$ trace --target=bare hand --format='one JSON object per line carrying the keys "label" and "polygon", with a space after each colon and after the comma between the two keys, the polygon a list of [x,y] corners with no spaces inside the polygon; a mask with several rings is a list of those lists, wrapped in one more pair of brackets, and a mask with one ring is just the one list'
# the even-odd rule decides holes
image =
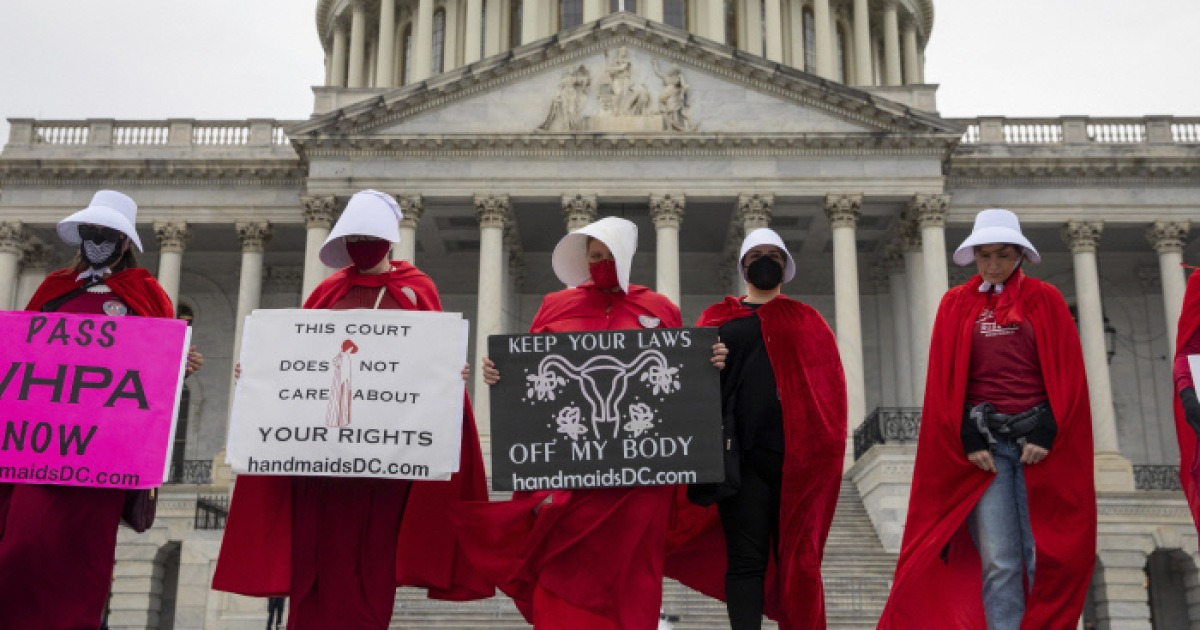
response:
{"label": "bare hand", "polygon": [[713,352],[711,359],[712,365],[718,369],[723,370],[725,366],[727,357],[729,352],[727,346],[722,342],[719,341],[712,346]]}
{"label": "bare hand", "polygon": [[240,379],[241,371],[241,367],[240,362],[236,362],[234,369],[234,377],[236,381]]}
{"label": "bare hand", "polygon": [[465,363],[462,369],[461,374],[462,379],[465,383],[469,380],[470,374],[470,363]]}
{"label": "bare hand", "polygon": [[494,385],[500,380],[500,373],[495,367],[495,363],[485,356],[482,360],[482,370],[484,382],[489,386]]}
{"label": "bare hand", "polygon": [[187,357],[187,364],[185,370],[185,375],[190,375],[199,370],[200,370],[204,362],[203,356],[198,352],[195,345],[192,345],[189,349]]}
{"label": "bare hand", "polygon": [[1031,443],[1027,443],[1024,447],[1020,461],[1024,464],[1030,465],[1039,463],[1045,459],[1048,454],[1048,450]]}
{"label": "bare hand", "polygon": [[997,472],[994,461],[989,450],[981,450],[969,454],[967,457],[970,462],[982,470],[994,473]]}

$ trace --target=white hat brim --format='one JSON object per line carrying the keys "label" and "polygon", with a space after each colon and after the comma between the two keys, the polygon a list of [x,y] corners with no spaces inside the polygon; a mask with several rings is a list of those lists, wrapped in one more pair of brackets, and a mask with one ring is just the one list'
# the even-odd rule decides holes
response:
{"label": "white hat brim", "polygon": [[974,247],[993,244],[1012,244],[1023,248],[1025,257],[1032,263],[1036,264],[1041,262],[1040,254],[1027,238],[1023,234],[1007,227],[997,226],[981,227],[972,232],[955,251],[952,258],[955,263],[961,266],[969,265],[974,259]]}
{"label": "white hat brim", "polygon": [[605,244],[613,255],[616,266],[619,284],[623,292],[628,292],[632,258],[636,250],[637,242],[636,224],[623,219],[608,217],[588,225],[563,237],[556,246],[552,255],[552,266],[557,277],[568,287],[574,287],[591,280],[587,251],[587,238],[591,237]]}
{"label": "white hat brim", "polygon": [[56,227],[57,232],[61,240],[70,245],[79,245],[82,240],[78,232],[78,226],[85,224],[93,224],[118,230],[127,236],[133,243],[139,252],[144,251],[143,247],[135,227],[125,215],[111,208],[100,206],[91,206],[78,211],[59,222]]}
{"label": "white hat brim", "polygon": [[[400,241],[399,225],[403,215],[398,206],[389,208],[394,214],[380,214],[381,207],[376,202],[354,203],[354,198],[342,214],[328,236],[319,253],[320,260],[329,267],[339,269],[354,264],[347,252],[345,238],[351,236],[367,236],[385,240],[394,244]],[[374,191],[363,191],[355,196],[367,193],[383,195]]]}

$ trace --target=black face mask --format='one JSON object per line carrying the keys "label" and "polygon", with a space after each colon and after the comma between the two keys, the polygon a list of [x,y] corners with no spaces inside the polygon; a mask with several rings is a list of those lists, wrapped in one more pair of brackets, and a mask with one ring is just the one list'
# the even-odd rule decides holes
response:
{"label": "black face mask", "polygon": [[746,278],[749,283],[760,290],[770,290],[779,287],[782,282],[784,270],[781,264],[769,257],[763,256],[748,265],[746,269]]}
{"label": "black face mask", "polygon": [[122,247],[126,238],[124,234],[116,230],[85,225],[78,228],[81,239],[80,250],[82,258],[93,268],[100,268],[109,266],[116,262],[123,254]]}

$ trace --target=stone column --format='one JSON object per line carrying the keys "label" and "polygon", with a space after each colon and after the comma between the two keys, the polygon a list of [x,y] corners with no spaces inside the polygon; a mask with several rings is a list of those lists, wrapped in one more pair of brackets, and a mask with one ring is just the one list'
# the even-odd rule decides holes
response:
{"label": "stone column", "polygon": [[1152,628],[1148,594],[1146,588],[1146,572],[1147,554],[1140,549],[1112,550],[1099,550],[1090,589],[1094,596],[1094,606],[1099,628],[1110,630],[1148,630]]}
{"label": "stone column", "polygon": [[393,65],[395,53],[396,37],[395,0],[381,0],[380,9],[378,41],[376,48],[377,57],[376,64],[376,87],[392,87],[394,80],[394,69]]}
{"label": "stone column", "polygon": [[[487,339],[489,335],[502,333],[503,283],[505,261],[504,233],[511,216],[511,202],[508,195],[476,195],[474,199],[480,231],[478,302],[477,306],[475,367],[481,365],[483,357],[487,356]],[[490,401],[487,386],[479,376],[479,370],[475,370],[475,381],[473,406],[481,439],[490,443]]]}
{"label": "stone column", "polygon": [[270,240],[272,232],[270,223],[265,221],[237,221],[235,227],[242,249],[242,253],[233,354],[234,361],[239,361],[245,319],[251,312],[259,307],[262,293],[263,264],[265,245]]}
{"label": "stone column", "polygon": [[486,18],[484,44],[484,56],[489,57],[499,53],[501,49],[502,40],[501,27],[503,15],[503,8],[504,4],[499,0],[485,0],[486,4]]}
{"label": "stone column", "polygon": [[366,13],[365,6],[361,3],[355,3],[352,8],[350,46],[347,74],[347,87],[354,88],[366,87],[365,77],[366,67],[365,61],[366,41]]}
{"label": "stone column", "polygon": [[48,247],[39,242],[32,242],[25,246],[22,253],[20,275],[15,299],[12,305],[13,310],[23,309],[48,273],[48,268],[51,251]]}
{"label": "stone column", "polygon": [[428,79],[432,74],[432,51],[434,0],[419,0],[413,31],[412,46],[413,61],[411,66],[412,76],[409,83],[416,83]]}
{"label": "stone column", "polygon": [[741,8],[739,23],[741,27],[742,36],[739,41],[739,48],[756,56],[762,56],[764,52],[762,13],[759,6],[753,6],[749,0],[740,0],[739,4]]}
{"label": "stone column", "polygon": [[921,84],[920,59],[918,45],[916,25],[909,19],[904,24],[902,29],[903,47],[903,67],[904,83],[908,85]]}
{"label": "stone column", "polygon": [[1103,222],[1069,221],[1063,229],[1062,237],[1073,253],[1076,290],[1076,308],[1088,385],[1092,418],[1097,490],[1120,491],[1133,491],[1134,487],[1131,463],[1120,454],[1118,436],[1104,333],[1103,310],[1096,252],[1103,228]]}
{"label": "stone column", "polygon": [[715,42],[722,44],[726,44],[726,34],[725,9],[723,0],[709,0],[707,16],[707,28],[708,38]]}
{"label": "stone column", "polygon": [[906,271],[908,306],[913,377],[913,399],[918,407],[923,404],[927,372],[932,321],[925,322],[927,312],[924,306],[928,295],[925,286],[923,244],[919,225],[913,220],[905,219],[901,227],[900,240]]}
{"label": "stone column", "polygon": [[529,43],[539,38],[541,31],[541,25],[543,21],[542,10],[542,0],[523,0],[522,4],[521,19],[521,45]]}
{"label": "stone column", "polygon": [[902,85],[902,80],[897,5],[896,0],[886,0],[884,6],[884,84],[889,86]]}
{"label": "stone column", "polygon": [[663,0],[640,0],[644,3],[643,16],[648,20],[660,23],[664,22],[664,7]]}
{"label": "stone column", "polygon": [[462,65],[459,54],[460,46],[458,35],[461,18],[460,14],[463,0],[448,0],[445,4],[442,72],[448,72]]}
{"label": "stone column", "polygon": [[790,35],[791,66],[801,70],[805,70],[805,52],[803,18],[803,0],[788,0],[789,4],[788,18]]}
{"label": "stone column", "polygon": [[945,239],[945,216],[950,200],[950,195],[931,195],[917,194],[909,203],[909,212],[920,225],[924,268],[923,291],[923,304],[925,312],[922,323],[926,331],[924,339],[928,340],[941,298],[948,289],[948,281]]}
{"label": "stone column", "polygon": [[[851,433],[860,425],[866,415],[864,366],[863,361],[859,283],[857,261],[856,227],[863,198],[862,194],[844,195],[831,195],[825,198],[825,211],[832,227],[834,267],[835,315],[836,337],[846,379],[849,421],[849,429]],[[852,462],[853,444],[847,443],[848,455]]]}
{"label": "stone column", "polygon": [[899,246],[892,246],[886,251],[884,262],[888,272],[889,290],[892,301],[892,317],[897,391],[897,404],[902,407],[910,407],[917,406],[915,395],[913,359],[912,354],[912,329],[909,320],[909,289],[905,275],[904,254]]}
{"label": "stone column", "polygon": [[1182,266],[1182,254],[1190,229],[1189,222],[1156,221],[1147,228],[1146,236],[1158,254],[1164,303],[1164,310],[1169,343],[1169,351],[1173,354],[1177,346],[1178,321],[1181,313],[1186,283],[1185,275]]}
{"label": "stone column", "polygon": [[332,195],[306,195],[301,197],[307,233],[306,238],[305,258],[301,300],[305,300],[315,287],[327,277],[328,271],[319,258],[320,249],[328,237],[334,221],[336,198]]}
{"label": "stone column", "polygon": [[19,276],[19,265],[23,248],[27,239],[27,234],[22,223],[18,221],[0,223],[0,310],[12,310],[17,288]]}
{"label": "stone column", "polygon": [[766,39],[765,46],[766,58],[771,61],[783,63],[783,20],[781,0],[765,0],[765,32]]}
{"label": "stone column", "polygon": [[396,259],[408,261],[410,263],[415,263],[415,258],[417,239],[417,229],[424,212],[423,198],[419,195],[408,195],[406,196],[398,196],[397,200],[401,207],[403,217],[400,224],[400,241],[395,250],[394,255]]}
{"label": "stone column", "polygon": [[854,0],[853,11],[854,50],[855,64],[855,73],[856,84],[862,86],[870,86],[873,82],[870,28],[870,12],[868,0]]}
{"label": "stone column", "polygon": [[346,25],[340,21],[334,26],[332,49],[332,64],[330,85],[337,87],[346,87],[347,77],[347,65],[348,43]]}
{"label": "stone column", "polygon": [[466,0],[464,55],[463,61],[464,65],[475,63],[481,59],[482,51],[481,47],[483,27],[483,0]]}
{"label": "stone column", "polygon": [[741,234],[736,243],[731,243],[733,262],[733,274],[732,281],[735,295],[745,294],[745,282],[741,276],[740,267],[741,263],[738,257],[740,251],[741,239],[755,229],[769,227],[773,210],[774,194],[742,193],[739,197],[735,213],[735,217],[741,229]]}
{"label": "stone column", "polygon": [[186,221],[154,222],[154,231],[160,247],[160,255],[157,278],[159,283],[177,309],[181,276],[182,258],[186,243],[190,236],[190,228]]}
{"label": "stone column", "polygon": [[572,195],[562,195],[562,204],[565,226],[568,232],[573,232],[595,221],[598,202],[597,195],[576,194]]}
{"label": "stone column", "polygon": [[664,295],[677,305],[681,305],[679,233],[684,213],[685,194],[651,194],[650,199],[650,214],[655,226],[656,234],[656,291]]}
{"label": "stone column", "polygon": [[816,75],[829,80],[836,80],[836,61],[833,55],[835,50],[833,37],[830,7],[830,0],[814,0],[813,4],[814,12],[815,47],[816,61]]}

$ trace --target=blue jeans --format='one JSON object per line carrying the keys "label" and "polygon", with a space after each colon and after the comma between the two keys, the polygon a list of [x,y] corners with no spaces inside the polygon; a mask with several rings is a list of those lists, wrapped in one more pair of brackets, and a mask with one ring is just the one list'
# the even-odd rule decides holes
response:
{"label": "blue jeans", "polygon": [[1019,630],[1024,612],[1027,589],[1032,590],[1035,565],[1035,548],[1030,524],[1026,488],[1020,456],[1020,447],[1010,440],[1001,439],[992,454],[997,470],[997,474],[967,519],[970,533],[981,559],[983,579],[982,598],[989,630]]}

